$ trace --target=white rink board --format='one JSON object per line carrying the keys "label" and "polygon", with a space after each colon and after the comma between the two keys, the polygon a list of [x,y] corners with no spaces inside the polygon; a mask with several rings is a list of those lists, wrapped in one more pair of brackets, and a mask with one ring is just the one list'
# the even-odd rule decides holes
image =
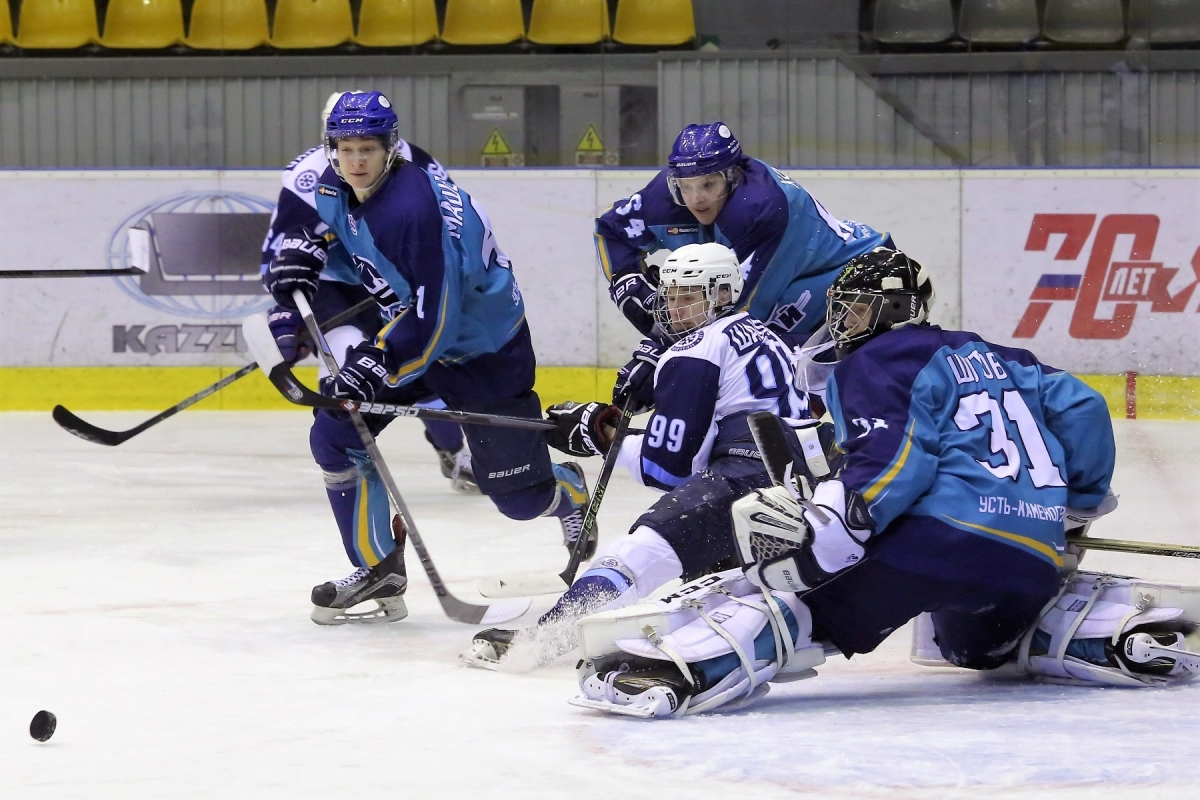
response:
{"label": "white rink board", "polygon": [[[487,209],[502,248],[511,257],[526,303],[539,363],[545,366],[617,366],[624,363],[639,337],[612,306],[595,259],[592,233],[594,217],[616,200],[638,190],[654,176],[654,170],[454,170],[453,177]],[[149,299],[138,290],[139,278],[6,281],[0,294],[0,333],[10,345],[0,357],[0,366],[177,366],[240,365],[246,362],[232,329],[246,311],[265,305],[256,292],[229,300],[197,299]],[[279,174],[268,171],[90,171],[70,172],[0,171],[0,218],[11,220],[4,261],[8,269],[108,268],[124,265],[126,227],[149,210],[193,196],[181,209],[270,210],[278,194]],[[908,172],[792,171],[837,217],[859,219],[887,231],[933,270],[942,287],[941,319],[951,325],[957,321],[958,182],[954,171]],[[139,325],[143,353],[122,334],[123,352],[115,352],[114,325],[126,332]],[[158,347],[144,340],[158,326],[175,326],[157,337]],[[177,352],[163,352],[164,343],[178,329]],[[196,308],[164,308],[190,303]],[[204,332],[206,326],[226,326]]]}
{"label": "white rink board", "polygon": [[996,342],[1033,350],[1045,362],[1080,373],[1114,373],[1134,371],[1152,374],[1200,375],[1200,295],[1193,292],[1200,279],[1200,171],[1161,170],[1139,173],[1075,171],[963,173],[963,325]]}

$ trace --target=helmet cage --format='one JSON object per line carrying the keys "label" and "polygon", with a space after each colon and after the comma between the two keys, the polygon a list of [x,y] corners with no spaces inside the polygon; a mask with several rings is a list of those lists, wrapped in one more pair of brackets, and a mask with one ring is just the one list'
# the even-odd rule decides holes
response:
{"label": "helmet cage", "polygon": [[[656,324],[665,337],[673,341],[709,324],[732,310],[736,304],[737,296],[732,279],[721,280],[715,276],[703,282],[688,282],[686,278],[662,282],[658,288],[653,311]],[[671,304],[682,295],[700,291],[704,295],[699,308],[693,310],[687,316],[672,321]],[[723,303],[719,302],[722,290],[728,292],[729,299]]]}
{"label": "helmet cage", "polygon": [[839,357],[846,355],[876,335],[909,324],[923,322],[927,315],[921,296],[915,292],[837,292],[830,290],[827,312],[827,324]]}

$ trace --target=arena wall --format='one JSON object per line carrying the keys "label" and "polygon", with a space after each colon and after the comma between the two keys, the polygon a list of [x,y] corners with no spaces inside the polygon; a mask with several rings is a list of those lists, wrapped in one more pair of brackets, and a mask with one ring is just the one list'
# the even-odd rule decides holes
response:
{"label": "arena wall", "polygon": [[[931,270],[938,293],[935,322],[972,329],[999,343],[1032,349],[1046,362],[1095,377],[1117,413],[1124,413],[1127,373],[1137,373],[1142,415],[1192,416],[1191,376],[1200,376],[1200,325],[1194,288],[1200,281],[1200,237],[1190,225],[1200,211],[1200,170],[944,170],[789,170],[838,217],[860,220],[891,232],[896,242]],[[244,315],[266,307],[251,264],[205,265],[202,255],[180,261],[178,240],[154,280],[143,277],[2,281],[0,292],[0,409],[46,409],[59,402],[74,408],[165,408],[248,361],[236,324]],[[547,400],[603,395],[637,338],[610,303],[593,255],[592,219],[614,200],[638,190],[654,173],[648,170],[454,170],[454,178],[487,209],[502,247],[514,262],[540,362],[539,388]],[[278,171],[20,171],[0,171],[0,213],[8,223],[3,269],[113,268],[129,264],[128,229],[152,214],[269,213],[278,191]],[[213,408],[257,408],[283,405],[262,378],[250,378],[206,401]],[[200,227],[181,240],[196,253],[221,252],[211,230]]]}

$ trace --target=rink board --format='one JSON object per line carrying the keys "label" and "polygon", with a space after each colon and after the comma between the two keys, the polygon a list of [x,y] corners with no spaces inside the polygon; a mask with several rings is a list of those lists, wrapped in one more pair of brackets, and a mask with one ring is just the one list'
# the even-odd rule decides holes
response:
{"label": "rink board", "polygon": [[[898,244],[929,268],[938,292],[932,320],[948,327],[965,327],[1003,344],[1031,349],[1047,363],[1081,373],[1113,376],[1132,370],[1142,375],[1145,412],[1188,417],[1194,404],[1192,381],[1173,378],[1200,375],[1200,295],[1200,235],[1193,234],[1200,170],[988,170],[788,170],[837,217],[862,220],[891,233]],[[250,360],[237,327],[242,318],[269,305],[258,285],[254,257],[234,264],[179,258],[177,244],[156,275],[137,277],[4,281],[0,297],[0,332],[8,345],[0,355],[0,409],[37,409],[68,387],[86,408],[140,408],[170,405]],[[591,234],[594,220],[611,202],[640,189],[655,173],[651,170],[454,170],[454,177],[488,211],[500,244],[513,261],[541,368],[539,383],[549,396],[603,396],[604,374],[623,363],[639,337],[614,308],[595,260]],[[3,269],[119,268],[130,264],[129,228],[155,222],[164,231],[186,228],[174,241],[193,241],[198,252],[214,249],[210,214],[255,214],[264,226],[280,187],[274,171],[0,171],[0,211],[12,224]],[[276,400],[245,382],[210,402],[225,408],[269,408]],[[55,201],[30,204],[30,186]],[[153,374],[99,368],[151,367]],[[1164,376],[1156,385],[1143,376]]]}

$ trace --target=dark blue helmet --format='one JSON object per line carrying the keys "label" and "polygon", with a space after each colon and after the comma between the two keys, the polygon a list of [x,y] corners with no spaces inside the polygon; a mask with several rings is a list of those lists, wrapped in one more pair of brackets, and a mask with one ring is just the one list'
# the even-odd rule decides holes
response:
{"label": "dark blue helmet", "polygon": [[340,167],[337,157],[337,140],[355,137],[378,137],[382,139],[387,153],[386,165],[383,175],[387,173],[396,157],[399,143],[398,118],[388,98],[380,92],[374,91],[367,92],[356,91],[344,93],[332,106],[325,121],[325,144],[326,154],[335,171],[340,175]]}
{"label": "dark blue helmet", "polygon": [[733,170],[740,165],[744,157],[740,144],[724,122],[719,121],[707,124],[693,124],[686,127],[677,138],[668,159],[668,185],[677,204],[684,205],[677,183],[679,179],[722,173],[726,179],[728,192],[732,192],[736,186],[738,174]]}

